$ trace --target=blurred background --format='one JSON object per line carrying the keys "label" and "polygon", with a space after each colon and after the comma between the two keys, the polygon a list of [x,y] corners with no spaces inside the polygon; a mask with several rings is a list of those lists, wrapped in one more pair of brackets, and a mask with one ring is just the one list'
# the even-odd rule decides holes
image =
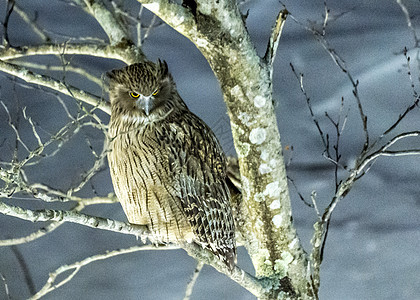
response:
{"label": "blurred background", "polygon": [[[241,3],[241,12],[250,12],[245,22],[259,54],[264,55],[271,28],[283,3],[291,14],[285,25],[275,61],[273,86],[276,110],[289,176],[296,183],[297,190],[290,184],[294,220],[305,249],[310,252],[310,240],[317,217],[314,209],[305,205],[298,195],[297,191],[309,202],[312,191],[316,191],[319,210],[327,206],[334,194],[334,165],[323,157],[324,148],[290,64],[300,73],[304,73],[303,82],[315,115],[324,131],[335,142],[335,129],[324,113],[338,121],[342,99],[341,120],[347,119],[339,144],[343,164],[351,168],[364,143],[364,132],[349,78],[336,65],[329,54],[305,27],[321,30],[325,13],[324,0],[290,1],[253,0]],[[358,181],[348,196],[340,202],[333,214],[322,266],[320,299],[418,299],[420,295],[420,156],[379,158],[366,175]],[[355,80],[359,81],[358,90],[368,122],[368,128],[371,140],[376,140],[414,101],[414,91],[419,91],[419,47],[414,33],[420,25],[420,2],[413,0],[402,1],[411,16],[412,28],[408,28],[406,16],[397,1],[385,0],[362,1],[329,0],[330,16],[325,37],[330,47],[345,61],[346,67]],[[182,299],[187,284],[195,268],[195,261],[182,250],[165,251],[142,251],[88,264],[68,283],[47,295],[44,299]],[[31,295],[25,277],[29,274],[37,291],[45,284],[49,273],[60,267],[109,250],[129,247],[141,243],[133,237],[71,224],[65,224],[49,234],[30,243],[9,247],[0,247],[0,272],[6,280],[11,299],[25,299]],[[143,9],[143,37],[152,21],[153,25],[141,48],[150,60],[163,59],[167,61],[181,95],[191,110],[214,129],[227,154],[235,156],[229,122],[219,86],[207,62],[190,41]],[[21,138],[31,150],[38,146],[31,127],[23,114],[32,119],[43,139],[50,137],[70,121],[63,104],[72,116],[77,116],[80,108],[73,99],[0,73],[0,99],[4,105],[0,106],[0,162],[11,162],[14,156],[24,159],[27,153],[21,144],[15,153],[16,137],[9,124],[9,116],[18,127]],[[48,157],[24,169],[28,179],[64,191],[79,184],[95,160],[92,150],[100,154],[105,136],[100,130],[86,126],[69,132],[59,152],[53,154],[53,148],[44,150]],[[71,1],[50,0],[15,1],[54,43],[99,42],[107,38],[96,21]],[[54,56],[34,56],[13,61],[37,71],[100,96],[106,94],[102,76],[106,71],[124,66],[121,62],[87,56],[67,55],[61,58]],[[193,291],[192,299],[256,299],[253,295],[210,267],[205,265]],[[9,42],[14,47],[43,44],[42,40],[17,13],[12,12],[8,25]],[[0,215],[0,240],[24,236],[44,226]],[[104,166],[76,195],[83,197],[105,196],[113,191],[108,169]],[[17,194],[4,202],[33,209],[40,208],[70,209],[71,203],[43,203],[24,194]],[[83,213],[126,221],[121,206],[117,203],[89,206]],[[420,129],[419,108],[414,108],[391,135]],[[82,67],[99,79],[98,83],[91,82],[74,73],[45,67],[62,65],[63,59],[72,66]],[[245,249],[239,248],[239,266],[252,273],[253,269]],[[138,16],[140,4],[131,0],[122,4],[123,10],[133,16]],[[420,148],[418,137],[399,143],[395,149]],[[0,21],[5,19],[7,2],[3,0],[0,6]],[[411,85],[407,60],[402,53],[407,47],[414,89]],[[0,280],[0,299],[7,299],[2,279]],[[108,115],[98,112],[99,117],[107,124]],[[126,21],[135,36],[136,24]],[[346,170],[338,174],[344,179]],[[44,65],[43,70],[33,64]]]}

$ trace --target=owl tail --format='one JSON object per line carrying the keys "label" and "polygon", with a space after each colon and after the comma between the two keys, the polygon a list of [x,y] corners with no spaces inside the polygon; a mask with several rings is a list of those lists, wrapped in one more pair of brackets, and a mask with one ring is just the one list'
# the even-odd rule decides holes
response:
{"label": "owl tail", "polygon": [[222,258],[222,261],[226,264],[230,271],[232,273],[237,261],[236,250],[235,248],[226,248],[224,254]]}
{"label": "owl tail", "polygon": [[222,262],[228,267],[230,272],[232,273],[234,268],[236,264],[237,259],[236,252],[236,248],[234,247],[224,247],[222,248],[216,248],[210,249],[213,253],[217,255]]}

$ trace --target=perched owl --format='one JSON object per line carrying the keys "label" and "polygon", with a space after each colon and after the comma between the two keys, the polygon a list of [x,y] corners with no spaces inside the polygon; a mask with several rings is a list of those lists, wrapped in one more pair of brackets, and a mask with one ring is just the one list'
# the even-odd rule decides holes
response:
{"label": "perched owl", "polygon": [[179,95],[172,77],[165,62],[158,61],[158,63],[146,62],[134,64],[108,73],[110,81],[111,120],[109,129],[111,150],[108,155],[112,180],[116,194],[130,223],[147,225],[156,239],[163,243],[171,242],[175,243],[194,242],[214,252],[232,271],[236,261],[235,236],[234,222],[229,201],[230,197],[226,181],[226,158],[216,137],[209,127],[199,118],[190,111]]}

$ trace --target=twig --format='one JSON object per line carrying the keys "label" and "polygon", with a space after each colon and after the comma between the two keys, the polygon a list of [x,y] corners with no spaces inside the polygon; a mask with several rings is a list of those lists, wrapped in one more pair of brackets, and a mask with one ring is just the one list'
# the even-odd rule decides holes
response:
{"label": "twig", "polygon": [[46,235],[47,234],[53,231],[61,225],[63,224],[61,223],[55,222],[51,222],[51,223],[36,231],[26,236],[19,238],[14,238],[2,240],[0,240],[0,247],[3,246],[8,246],[17,245],[21,244],[28,243]]}
{"label": "twig", "polygon": [[24,275],[25,281],[31,295],[34,295],[36,292],[35,285],[34,283],[28,267],[26,261],[24,257],[16,245],[12,245],[11,248],[21,268]]}
{"label": "twig", "polygon": [[[158,247],[151,245],[142,245],[138,246],[134,246],[126,249],[121,249],[108,252],[104,254],[100,254],[89,257],[81,261],[74,263],[70,265],[64,265],[49,274],[49,277],[46,283],[33,297],[28,298],[32,300],[39,299],[47,294],[52,291],[62,286],[68,282],[79,272],[81,268],[93,262],[106,259],[117,256],[123,254],[133,253],[133,252],[149,250],[168,250],[179,249],[179,247],[173,245],[169,245],[164,247]],[[55,285],[55,281],[59,275],[71,271],[69,275],[56,284]]]}
{"label": "twig", "polygon": [[419,47],[420,43],[420,41],[418,37],[415,29],[411,21],[411,18],[408,10],[404,3],[403,4],[402,0],[396,0],[396,2],[400,7],[406,18],[407,25],[409,29],[412,33],[415,43],[415,48]]}
{"label": "twig", "polygon": [[313,111],[310,97],[308,95],[305,88],[304,89],[303,80],[304,74],[302,73],[298,73],[295,69],[292,63],[290,63],[290,66],[297,80],[298,80],[300,89],[305,97],[306,101],[312,120],[314,123],[318,131],[322,141],[323,145],[327,152],[328,150],[329,152],[329,147],[328,142],[326,138],[322,129],[321,128],[317,118],[316,117]]}
{"label": "twig", "polygon": [[368,130],[367,118],[364,112],[362,102],[359,95],[358,88],[359,82],[353,78],[347,67],[345,62],[338,54],[329,44],[325,37],[325,30],[327,22],[328,22],[329,10],[326,5],[326,2],[324,2],[325,10],[325,14],[323,22],[323,32],[318,32],[315,28],[304,25],[291,15],[290,17],[298,24],[307,30],[311,32],[316,39],[333,60],[336,65],[340,68],[342,72],[346,74],[353,87],[352,91],[357,103],[360,117],[362,122],[363,130],[365,136],[365,140],[361,152],[361,156],[367,153],[369,149],[370,141]]}
{"label": "twig", "polygon": [[11,299],[8,286],[6,279],[2,273],[0,273],[0,278],[3,282],[3,284],[5,292],[6,299],[9,300]]}
{"label": "twig", "polygon": [[276,54],[280,39],[283,28],[288,14],[288,10],[284,9],[279,12],[279,13],[276,20],[276,23],[272,30],[271,36],[269,40],[264,58],[264,59],[269,67],[270,68],[271,76],[272,78],[273,68],[273,64]]}
{"label": "twig", "polygon": [[28,14],[24,11],[17,5],[15,5],[14,8],[14,10],[22,19],[24,21],[28,24],[35,34],[41,38],[44,42],[48,42],[50,41],[50,37],[46,35],[42,29],[40,28],[36,22],[32,21]]}
{"label": "twig", "polygon": [[[70,72],[76,73],[82,76],[88,80],[93,82],[99,86],[102,86],[103,83],[101,79],[91,74],[84,69],[79,67],[75,67],[74,65],[68,65],[67,67],[66,65],[66,70]],[[43,70],[48,71],[62,71],[62,66],[52,66],[43,64],[39,64],[31,62],[21,61],[15,61],[14,63],[19,66],[27,68]]]}
{"label": "twig", "polygon": [[187,285],[185,295],[183,299],[184,300],[189,300],[191,296],[193,289],[200,273],[204,265],[202,262],[198,261],[195,269],[191,279]]}
{"label": "twig", "polygon": [[47,76],[39,74],[34,73],[30,71],[25,68],[12,64],[0,60],[0,70],[7,73],[20,78],[30,83],[41,85],[70,96],[73,96],[79,100],[98,108],[109,114],[110,114],[110,108],[109,104],[98,97],[94,95],[74,87],[69,87],[62,82]]}

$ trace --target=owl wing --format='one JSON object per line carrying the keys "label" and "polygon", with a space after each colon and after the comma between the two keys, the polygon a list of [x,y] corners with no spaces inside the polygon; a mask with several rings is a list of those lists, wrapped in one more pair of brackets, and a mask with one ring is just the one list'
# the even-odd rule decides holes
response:
{"label": "owl wing", "polygon": [[177,159],[168,160],[173,169],[176,190],[178,191],[179,202],[195,236],[195,241],[219,256],[232,271],[236,261],[236,253],[234,237],[235,233],[234,222],[229,201],[230,197],[228,188],[226,184],[226,159],[220,144],[212,131],[201,119],[189,112],[188,114],[184,114],[180,122],[172,123],[171,130],[174,134],[172,144],[176,145],[177,153],[172,155]]}

